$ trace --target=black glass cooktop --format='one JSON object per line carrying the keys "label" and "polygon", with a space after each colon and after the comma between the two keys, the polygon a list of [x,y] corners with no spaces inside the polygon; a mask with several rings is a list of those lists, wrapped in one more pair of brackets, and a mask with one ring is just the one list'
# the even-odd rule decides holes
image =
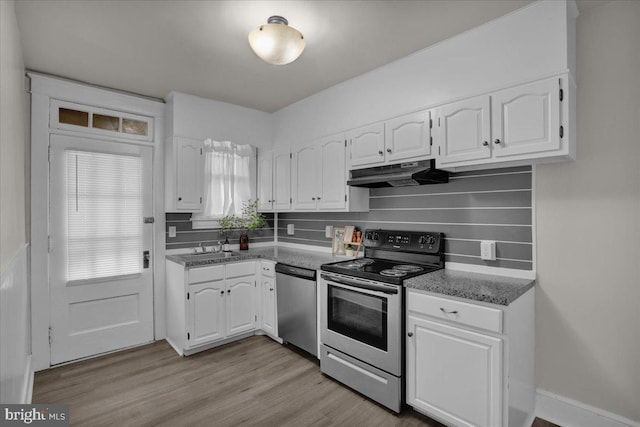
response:
{"label": "black glass cooktop", "polygon": [[412,264],[399,261],[393,261],[384,259],[368,258],[358,258],[360,259],[342,261],[334,263],[321,265],[321,270],[362,278],[389,283],[401,285],[405,279],[438,270],[443,268],[439,265]]}

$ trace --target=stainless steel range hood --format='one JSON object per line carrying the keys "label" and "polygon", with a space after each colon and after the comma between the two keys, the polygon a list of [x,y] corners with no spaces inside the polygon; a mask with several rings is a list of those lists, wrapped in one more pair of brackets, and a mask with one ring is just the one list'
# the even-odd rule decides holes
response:
{"label": "stainless steel range hood", "polygon": [[348,185],[353,186],[374,188],[385,187],[395,187],[444,183],[448,182],[449,174],[445,171],[439,170],[435,168],[435,159],[423,161],[404,163],[393,165],[351,170],[350,173],[350,178],[347,182]]}

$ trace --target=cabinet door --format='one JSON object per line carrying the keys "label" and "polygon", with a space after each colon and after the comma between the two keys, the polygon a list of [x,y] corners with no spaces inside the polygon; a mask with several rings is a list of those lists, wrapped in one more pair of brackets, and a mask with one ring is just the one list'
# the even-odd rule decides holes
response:
{"label": "cabinet door", "polygon": [[346,182],[347,176],[346,153],[346,142],[343,133],[335,136],[324,139],[319,142],[319,158],[320,164],[318,174],[318,184],[319,188],[318,209],[344,209],[346,205],[345,197],[347,189]]}
{"label": "cabinet door", "polygon": [[183,210],[197,211],[202,209],[204,172],[204,166],[203,143],[200,141],[181,138],[175,138],[176,160],[176,175],[175,180],[176,196],[176,209]]}
{"label": "cabinet door", "polygon": [[440,148],[440,156],[439,163],[448,164],[473,160],[485,159],[491,157],[490,136],[490,97],[486,95],[449,104],[439,108],[435,113],[437,117],[437,141]]}
{"label": "cabinet door", "polygon": [[386,162],[389,163],[405,160],[419,160],[426,159],[431,157],[431,149],[430,138],[431,134],[430,121],[430,111],[422,111],[386,121],[385,128]]}
{"label": "cabinet door", "polygon": [[258,208],[262,211],[267,211],[272,210],[273,206],[273,152],[261,152],[258,156],[258,179],[257,186]]}
{"label": "cabinet door", "polygon": [[227,336],[233,335],[254,330],[256,325],[255,293],[256,289],[255,275],[226,280],[226,316]]}
{"label": "cabinet door", "polygon": [[385,160],[385,152],[384,154],[385,144],[384,123],[378,123],[353,130],[349,133],[350,167],[369,167],[383,164]]}
{"label": "cabinet door", "polygon": [[208,343],[225,337],[225,332],[224,322],[225,318],[225,294],[224,282],[220,280],[221,281],[207,282],[189,286],[188,290],[189,324],[188,329],[189,337],[188,341],[190,347]]}
{"label": "cabinet door", "polygon": [[559,150],[561,145],[560,130],[560,105],[559,92],[560,88],[558,79],[550,79],[496,92],[492,96],[492,129],[494,156],[502,157],[535,153],[547,151]]}
{"label": "cabinet door", "polygon": [[288,210],[291,206],[290,202],[291,194],[291,160],[289,151],[279,151],[274,153],[273,168],[273,208],[276,210]]}
{"label": "cabinet door", "polygon": [[276,295],[275,280],[272,278],[263,277],[261,283],[261,306],[262,322],[261,329],[275,337],[277,334],[277,322],[276,299]]}
{"label": "cabinet door", "polygon": [[317,208],[318,187],[317,183],[319,162],[317,150],[314,146],[308,146],[299,149],[293,152],[292,161],[292,189],[293,209],[301,209],[311,210]]}
{"label": "cabinet door", "polygon": [[407,322],[407,400],[410,405],[426,413],[458,426],[500,426],[502,422],[502,345],[501,339],[409,315]]}

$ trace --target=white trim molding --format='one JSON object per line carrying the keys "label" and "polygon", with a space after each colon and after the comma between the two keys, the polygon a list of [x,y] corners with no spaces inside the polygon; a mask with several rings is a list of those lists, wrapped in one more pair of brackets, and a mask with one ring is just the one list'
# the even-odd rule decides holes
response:
{"label": "white trim molding", "polygon": [[547,421],[566,427],[640,427],[640,423],[624,417],[584,403],[538,388],[536,392],[536,416]]}

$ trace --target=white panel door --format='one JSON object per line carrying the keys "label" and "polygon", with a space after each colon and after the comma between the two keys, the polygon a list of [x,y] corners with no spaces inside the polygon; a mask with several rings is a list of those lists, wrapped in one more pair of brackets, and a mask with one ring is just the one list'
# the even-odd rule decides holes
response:
{"label": "white panel door", "polygon": [[560,129],[560,113],[559,84],[558,79],[550,79],[496,92],[492,96],[492,129],[494,156],[503,157],[549,151],[559,150],[561,146]]}
{"label": "white panel door", "polygon": [[318,147],[318,160],[320,165],[318,171],[318,184],[319,188],[318,205],[318,209],[344,209],[346,205],[345,199],[347,188],[346,184],[347,176],[346,154],[345,139],[343,133],[320,141]]}
{"label": "white panel door", "polygon": [[437,140],[441,150],[438,163],[445,164],[490,158],[491,154],[490,137],[490,97],[486,95],[457,102],[443,106],[436,110],[437,122]]}
{"label": "white panel door", "polygon": [[276,151],[273,155],[273,197],[273,208],[276,210],[287,210],[291,208],[290,200],[291,196],[291,166],[290,151]]}
{"label": "white panel door", "polygon": [[457,426],[474,427],[493,427],[502,425],[502,339],[423,319],[409,315],[407,323],[407,402],[414,407]]}
{"label": "white panel door", "polygon": [[224,319],[225,321],[225,289],[224,280],[209,282],[188,286],[188,338],[189,346],[196,346],[224,338],[225,330]]}
{"label": "white panel door", "polygon": [[51,365],[153,341],[153,315],[152,224],[143,224],[143,217],[152,215],[152,149],[147,147],[79,137],[52,135],[50,142],[50,247]]}
{"label": "white panel door", "polygon": [[176,159],[177,163],[176,168],[176,209],[183,210],[197,211],[202,210],[203,202],[204,166],[203,143],[200,141],[182,138],[176,138]]}
{"label": "white panel door", "polygon": [[387,163],[394,162],[398,162],[403,160],[410,161],[427,159],[431,157],[431,151],[430,138],[431,134],[430,121],[430,111],[422,111],[386,121],[385,126],[386,135],[385,139],[386,149],[386,159]]}
{"label": "white panel door", "polygon": [[277,322],[275,281],[273,278],[263,277],[261,281],[261,297],[262,329],[273,336],[277,336]]}
{"label": "white panel door", "polygon": [[243,332],[247,332],[255,329],[256,321],[255,297],[256,293],[255,276],[253,275],[226,280],[226,316],[227,336],[235,335]]}
{"label": "white panel door", "polygon": [[319,164],[318,151],[315,146],[307,146],[299,149],[293,153],[292,178],[292,188],[293,208],[299,210],[312,210],[316,209],[318,201],[318,170]]}
{"label": "white panel door", "polygon": [[368,167],[382,165],[385,161],[385,128],[384,123],[377,123],[356,129],[350,132],[348,136],[349,141],[350,161],[350,167]]}
{"label": "white panel door", "polygon": [[257,192],[258,196],[258,206],[259,210],[264,211],[272,210],[273,206],[273,152],[261,152],[258,156],[258,180],[257,184],[258,190]]}

